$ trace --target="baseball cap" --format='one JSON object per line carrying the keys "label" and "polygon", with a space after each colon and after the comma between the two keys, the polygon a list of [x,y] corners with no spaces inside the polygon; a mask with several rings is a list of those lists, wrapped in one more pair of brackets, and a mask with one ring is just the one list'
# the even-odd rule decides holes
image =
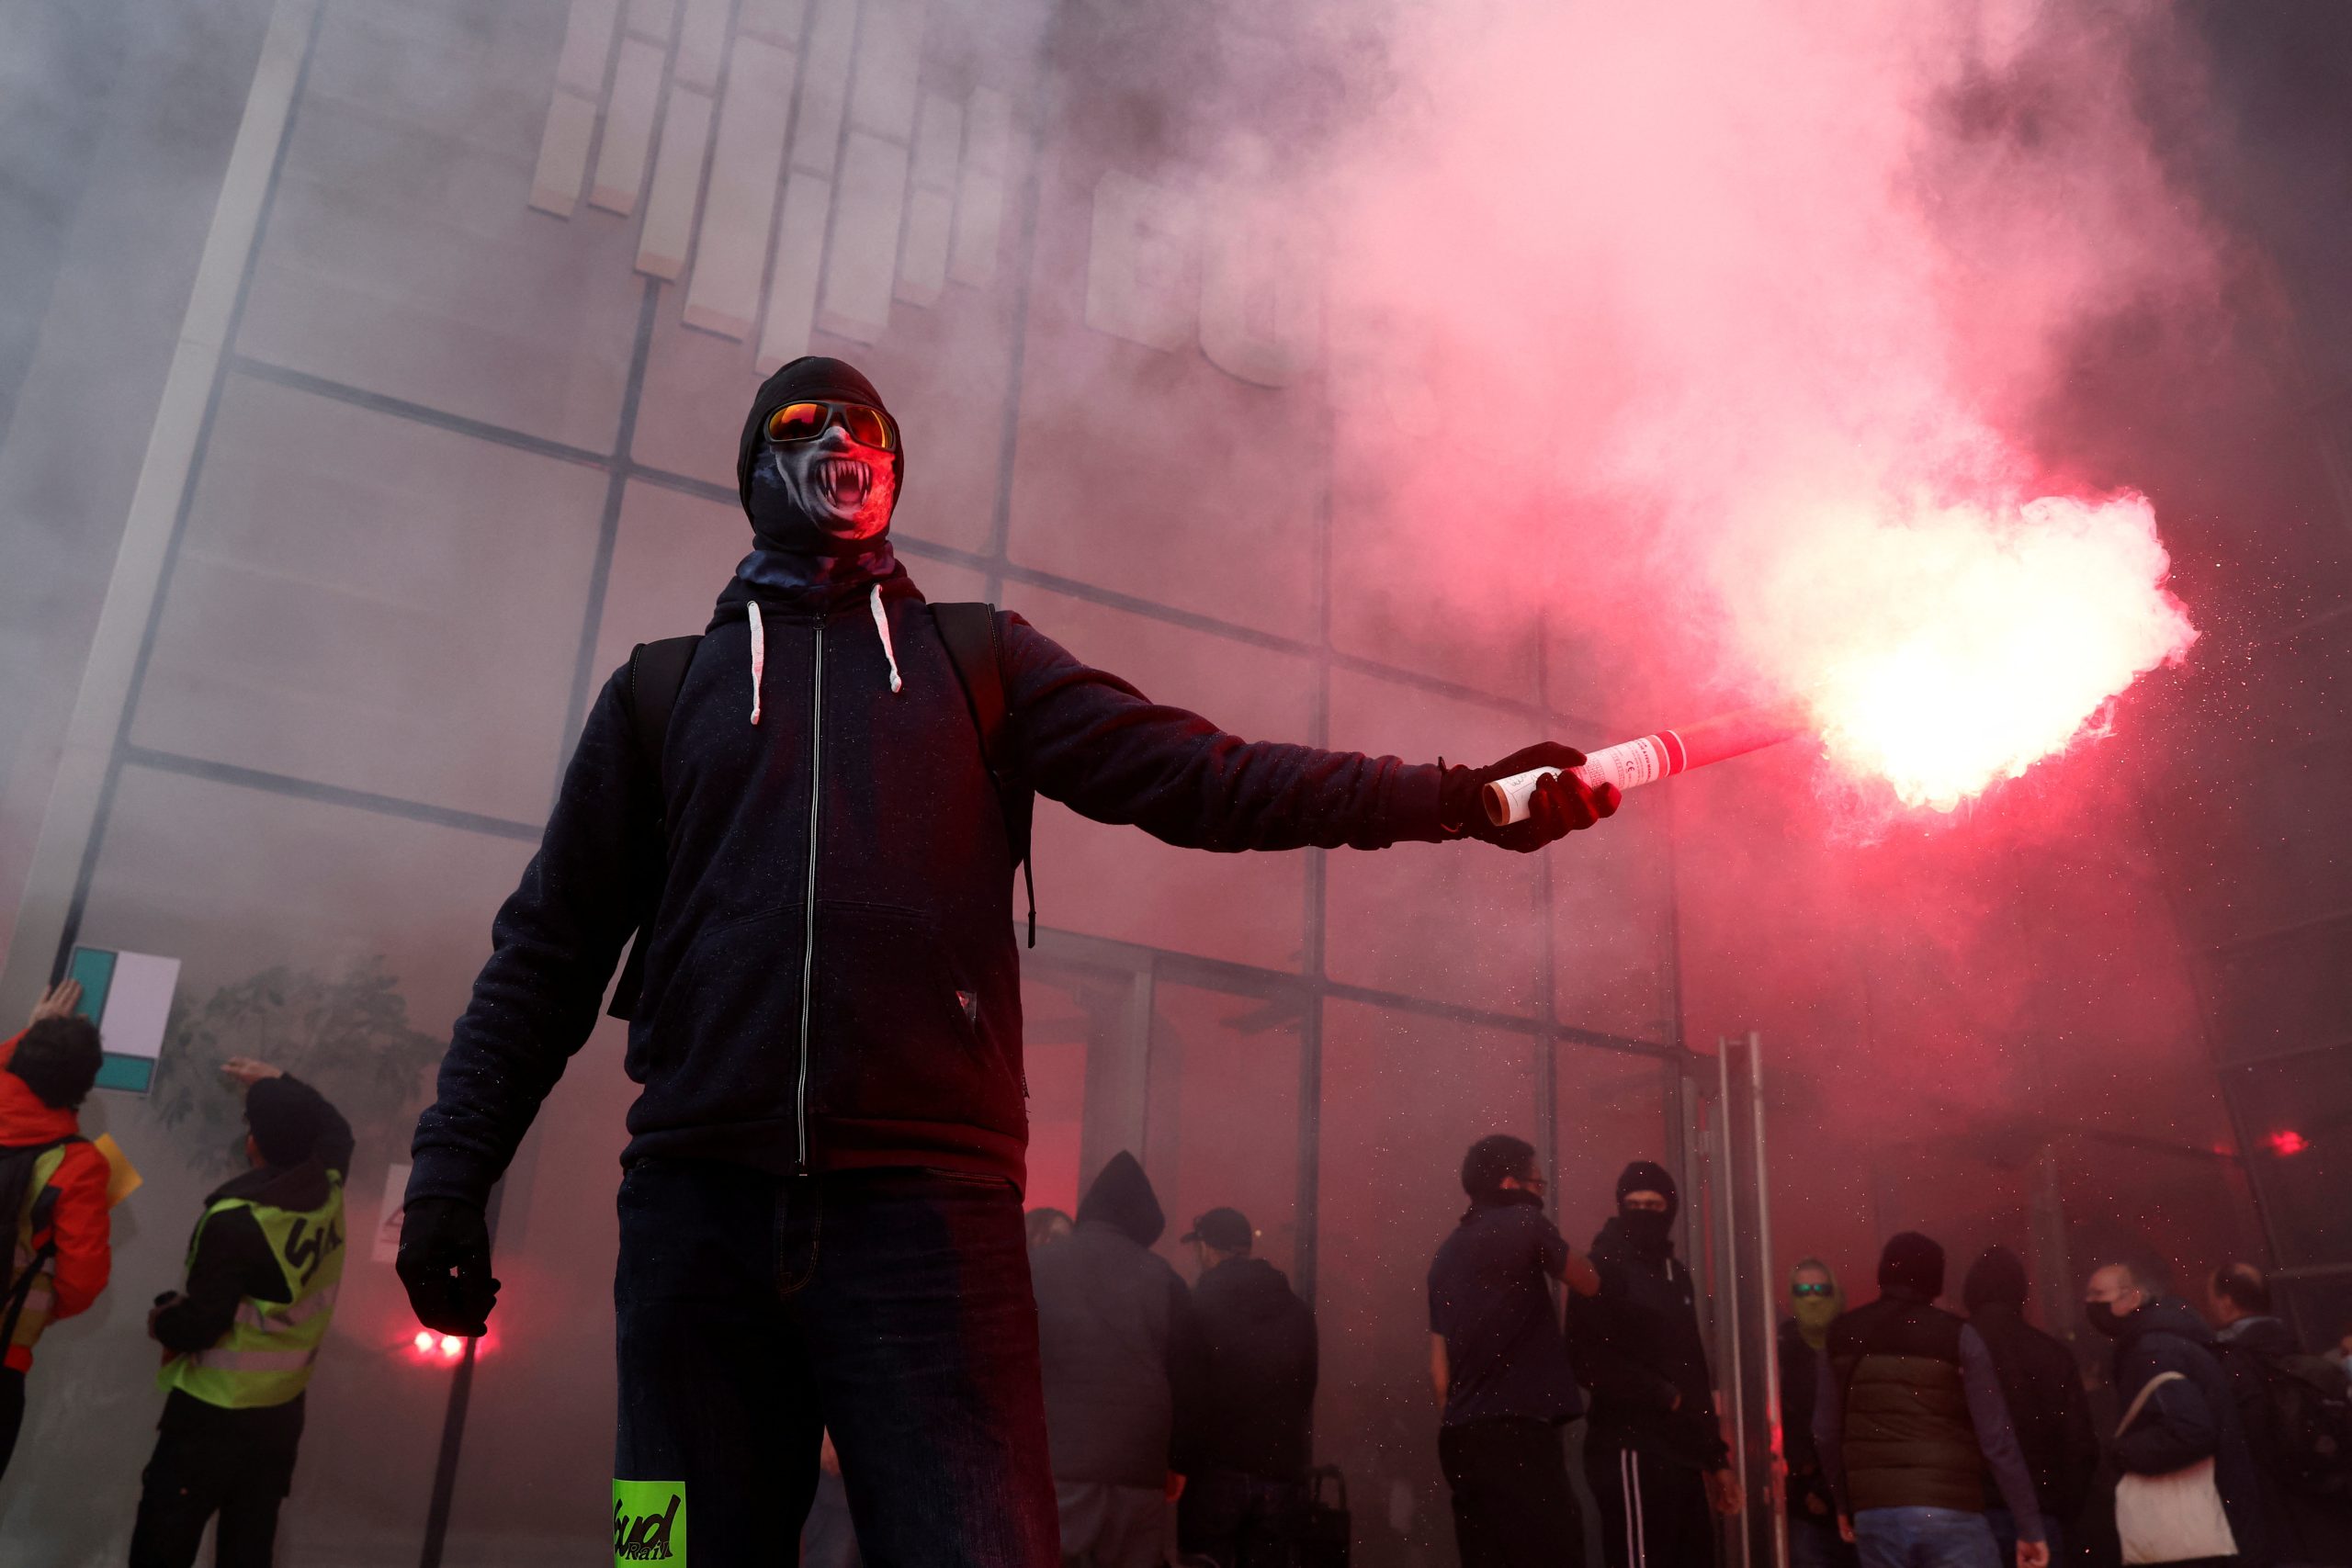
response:
{"label": "baseball cap", "polygon": [[1200,1214],[1193,1222],[1193,1229],[1179,1240],[1187,1243],[1198,1241],[1222,1252],[1241,1252],[1250,1250],[1253,1244],[1255,1233],[1247,1218],[1237,1209],[1218,1206]]}

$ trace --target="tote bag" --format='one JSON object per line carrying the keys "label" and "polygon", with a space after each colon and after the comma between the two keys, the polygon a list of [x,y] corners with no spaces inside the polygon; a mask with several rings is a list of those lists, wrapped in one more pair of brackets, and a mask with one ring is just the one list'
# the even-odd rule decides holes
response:
{"label": "tote bag", "polygon": [[[2237,1547],[2217,1488],[2215,1459],[2209,1457],[2177,1471],[2156,1475],[2123,1474],[2116,1488],[2116,1517],[2124,1564],[2154,1564],[2236,1555]],[[2182,1373],[2167,1371],[2154,1377],[2143,1388],[2117,1428],[2119,1439],[2139,1416],[2153,1393],[2166,1382],[2186,1380]]]}

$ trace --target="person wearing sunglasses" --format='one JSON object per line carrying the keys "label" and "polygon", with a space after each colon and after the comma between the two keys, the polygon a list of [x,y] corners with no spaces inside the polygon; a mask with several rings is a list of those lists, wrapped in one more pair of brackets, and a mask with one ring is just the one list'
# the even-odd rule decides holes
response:
{"label": "person wearing sunglasses", "polygon": [[1843,1310],[1843,1298],[1831,1269],[1817,1258],[1801,1259],[1791,1270],[1787,1301],[1790,1315],[1781,1322],[1777,1346],[1786,1477],[1785,1493],[1791,1568],[1854,1568],[1855,1551],[1839,1535],[1835,1502],[1812,1433],[1819,1367],[1830,1325]]}
{"label": "person wearing sunglasses", "polygon": [[783,367],[755,394],[738,446],[739,491],[753,536],[700,638],[643,645],[605,685],[587,717],[537,853],[493,924],[493,942],[415,1134],[399,1269],[421,1321],[446,1333],[481,1335],[495,1297],[483,1205],[545,1096],[587,1036],[624,948],[636,942],[613,1004],[630,1022],[625,1068],[642,1089],[628,1114],[616,1284],[620,1386],[614,1517],[691,1541],[704,1565],[774,1561],[789,1553],[816,1483],[820,1431],[833,1435],[865,1556],[876,1562],[1055,1565],[1056,1519],[1021,1197],[1027,1132],[1012,880],[1024,857],[1029,792],[1182,847],[1237,852],[1466,840],[1531,852],[1611,814],[1619,796],[1563,773],[1542,787],[1527,822],[1493,827],[1477,803],[1485,783],[1535,766],[1573,767],[1582,753],[1544,741],[1483,769],[1241,739],[1080,660],[1016,614],[928,603],[892,546],[891,522],[910,474],[908,435],[869,379],[842,360],[808,356]]}

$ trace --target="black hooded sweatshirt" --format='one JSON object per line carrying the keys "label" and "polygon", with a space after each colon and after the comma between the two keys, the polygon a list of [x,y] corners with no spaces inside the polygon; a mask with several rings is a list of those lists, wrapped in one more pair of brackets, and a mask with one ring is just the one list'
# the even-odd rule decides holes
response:
{"label": "black hooded sweatshirt", "polygon": [[1230,1258],[1205,1272],[1192,1293],[1202,1359],[1198,1389],[1186,1401],[1186,1428],[1180,1436],[1180,1471],[1190,1473],[1220,1469],[1279,1482],[1303,1483],[1309,1463],[1311,1413],[1319,1371],[1316,1320],[1278,1268],[1257,1258]]}
{"label": "black hooded sweatshirt", "polygon": [[[2022,1260],[2006,1247],[1990,1248],[1972,1267],[1962,1288],[1968,1320],[1990,1354],[2017,1441],[2045,1518],[2070,1531],[2075,1527],[2100,1459],[2099,1443],[2081,1371],[2071,1350],[2062,1342],[2023,1320],[2029,1282]],[[1988,1478],[1986,1495],[1998,1495]]]}
{"label": "black hooded sweatshirt", "polygon": [[[1702,1471],[1720,1469],[1729,1461],[1713,1403],[1713,1385],[1697,1318],[1692,1278],[1668,1245],[1655,1248],[1636,1247],[1620,1217],[1611,1219],[1595,1237],[1590,1257],[1603,1277],[1603,1292],[1594,1296],[1568,1295],[1567,1336],[1577,1375],[1591,1393],[1589,1441],[1605,1447],[1627,1449]],[[1642,1183],[1668,1198],[1668,1224],[1679,1209],[1679,1193],[1664,1170],[1648,1166]]]}
{"label": "black hooded sweatshirt", "polygon": [[[623,1163],[651,1156],[718,1159],[780,1172],[917,1165],[1023,1180],[1027,1133],[1011,850],[969,705],[926,603],[901,568],[876,578],[847,570],[781,589],[731,581],[685,673],[658,759],[639,755],[625,665],[593,705],[537,852],[492,924],[492,944],[416,1131],[408,1197],[482,1202],[570,1058],[586,1040],[621,953],[650,908],[641,989],[630,1023],[625,1070],[639,1086]],[[1242,739],[1083,664],[1013,614],[996,615],[1012,750],[1037,792],[1100,822],[1135,825],[1174,845],[1227,852],[1440,841],[1440,769],[1388,758]],[[796,390],[780,376],[754,408],[746,451],[767,404]]]}
{"label": "black hooded sweatshirt", "polygon": [[1164,1229],[1164,1216],[1147,1176],[1133,1156],[1123,1151],[1107,1163],[1082,1201],[1070,1235],[1031,1255],[1052,1471],[1057,1480],[1158,1488],[1175,1463],[1178,1391],[1197,1389],[1200,1380],[1199,1341],[1189,1293],[1174,1269],[1149,1249]]}

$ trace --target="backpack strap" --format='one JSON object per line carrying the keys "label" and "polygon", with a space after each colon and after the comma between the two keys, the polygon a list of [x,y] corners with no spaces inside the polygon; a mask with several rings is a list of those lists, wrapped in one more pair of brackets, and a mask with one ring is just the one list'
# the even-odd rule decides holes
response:
{"label": "backpack strap", "polygon": [[[5,1218],[10,1232],[8,1250],[13,1257],[13,1232],[17,1212],[23,1208],[34,1168],[44,1154],[73,1144],[89,1142],[77,1134],[40,1145],[17,1146],[5,1152],[11,1168],[0,1181],[0,1203],[7,1210]],[[33,1253],[23,1270],[11,1280],[4,1297],[5,1316],[0,1316],[0,1352],[13,1344],[15,1335],[33,1285],[56,1252],[55,1237],[53,1233]],[[33,1235],[51,1226],[58,1193],[52,1178],[32,1199],[28,1229]]]}
{"label": "backpack strap", "polygon": [[[640,764],[650,773],[655,799],[662,799],[662,767],[668,725],[701,636],[695,635],[639,644],[632,649],[623,699]],[[651,876],[627,961],[606,1012],[616,1019],[630,1020],[641,992],[650,928],[658,908],[666,872],[666,852],[661,874]],[[666,822],[658,824],[666,838]]]}
{"label": "backpack strap", "polygon": [[1023,869],[1027,902],[1027,944],[1035,947],[1036,920],[1031,850],[1035,793],[1021,766],[1008,722],[1009,705],[995,604],[972,602],[932,604],[929,607],[964,694],[980,741],[982,759],[995,788],[1013,862]]}

